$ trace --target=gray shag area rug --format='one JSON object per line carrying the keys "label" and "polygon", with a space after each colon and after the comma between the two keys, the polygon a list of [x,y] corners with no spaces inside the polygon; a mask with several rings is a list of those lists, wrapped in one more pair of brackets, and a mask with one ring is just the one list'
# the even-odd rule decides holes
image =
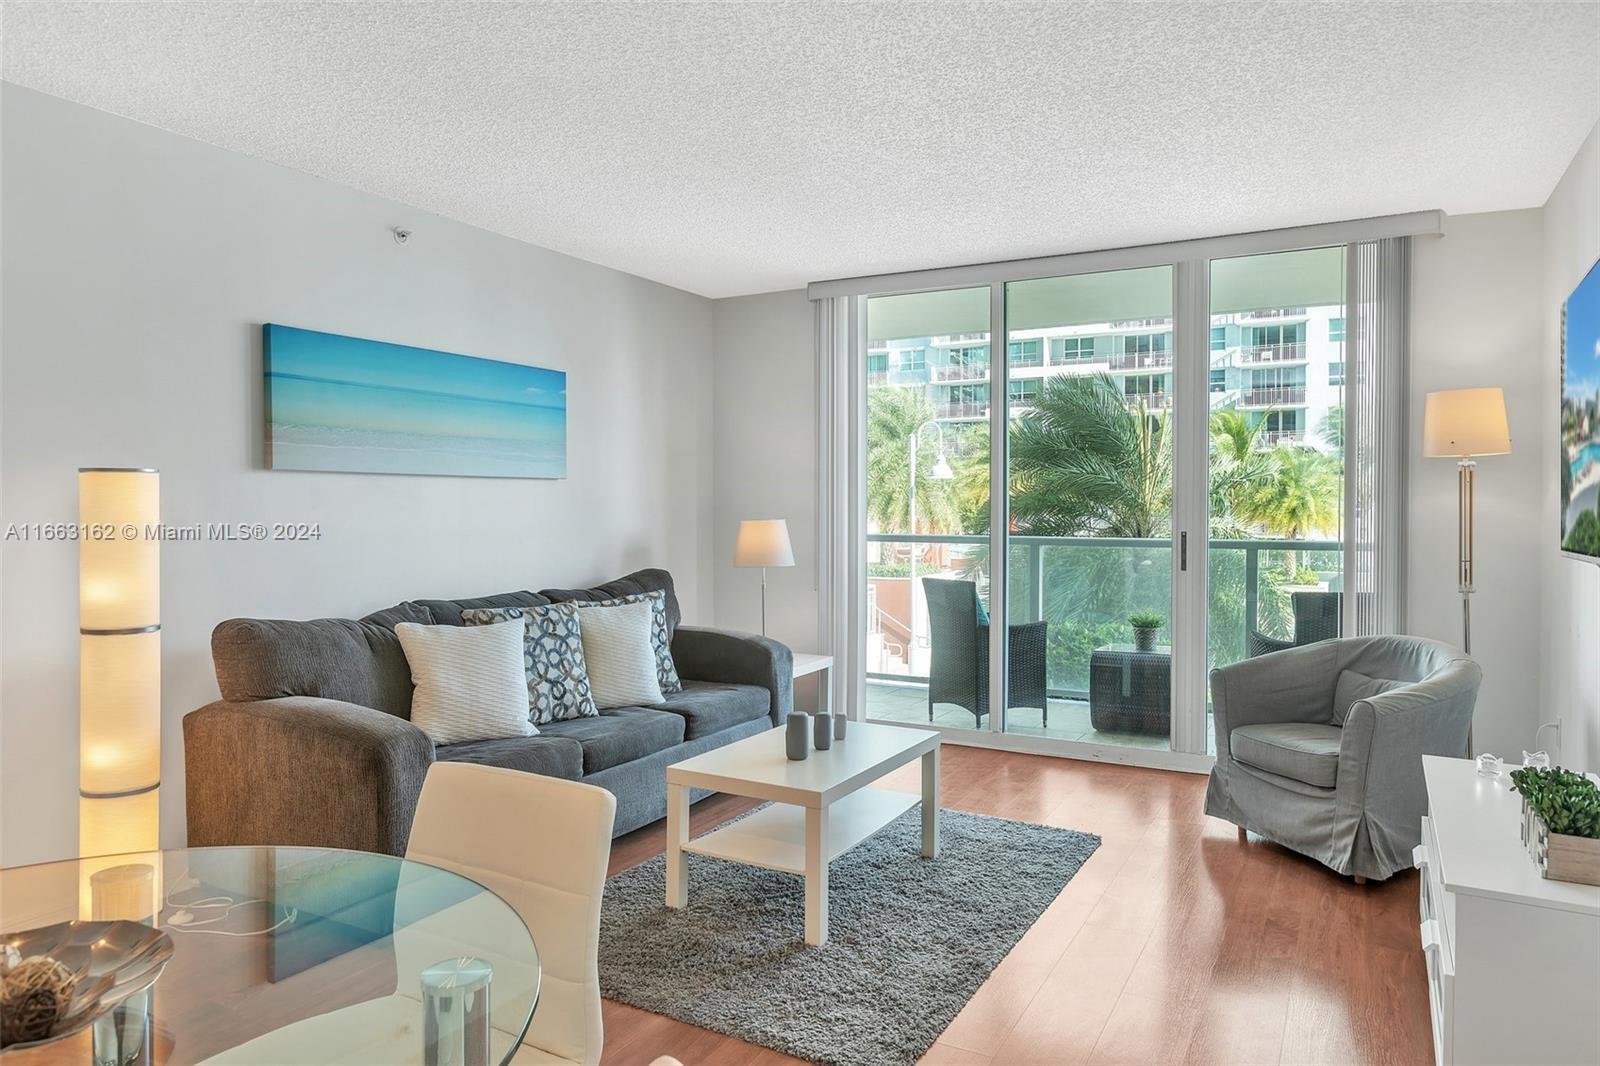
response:
{"label": "gray shag area rug", "polygon": [[811,1061],[832,1066],[885,1066],[915,1063],[1101,842],[1096,835],[956,811],[941,811],[941,856],[931,860],[920,857],[920,809],[914,808],[830,865],[830,940],[819,948],[803,941],[803,878],[691,853],[689,907],[677,912],[664,907],[664,856],[609,878],[604,899],[599,947],[600,983],[606,997]]}

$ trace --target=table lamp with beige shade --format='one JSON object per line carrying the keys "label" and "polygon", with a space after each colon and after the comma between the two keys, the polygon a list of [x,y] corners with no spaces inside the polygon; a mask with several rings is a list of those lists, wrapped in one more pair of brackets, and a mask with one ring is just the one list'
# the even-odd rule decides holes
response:
{"label": "table lamp with beige shade", "polygon": [[734,565],[738,567],[759,567],[761,571],[761,634],[766,636],[766,569],[770,567],[792,567],[795,562],[786,522],[782,519],[741,520],[736,542]]}
{"label": "table lamp with beige shade", "polygon": [[1471,654],[1470,598],[1474,590],[1473,558],[1474,486],[1476,457],[1510,454],[1511,443],[1502,388],[1488,387],[1429,392],[1426,396],[1424,426],[1424,454],[1428,457],[1456,458],[1458,463],[1458,586],[1462,598],[1463,620],[1463,651]]}

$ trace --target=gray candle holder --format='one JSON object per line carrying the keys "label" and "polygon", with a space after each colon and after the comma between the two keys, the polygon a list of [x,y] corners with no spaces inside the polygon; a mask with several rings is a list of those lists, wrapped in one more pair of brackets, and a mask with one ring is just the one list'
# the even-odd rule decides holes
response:
{"label": "gray candle holder", "polygon": [[830,715],[820,713],[814,716],[814,746],[819,752],[832,748],[833,727]]}
{"label": "gray candle holder", "polygon": [[802,712],[792,712],[787,720],[786,745],[787,758],[792,761],[803,761],[809,757],[809,740],[808,733],[810,729],[809,715]]}

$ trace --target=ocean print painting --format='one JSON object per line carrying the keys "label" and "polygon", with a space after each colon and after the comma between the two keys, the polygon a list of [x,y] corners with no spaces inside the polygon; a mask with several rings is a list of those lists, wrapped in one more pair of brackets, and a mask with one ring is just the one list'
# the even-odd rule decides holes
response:
{"label": "ocean print painting", "polygon": [[566,372],[271,324],[263,325],[267,465],[271,469],[557,479],[566,477]]}
{"label": "ocean print painting", "polygon": [[1560,429],[1560,548],[1571,555],[1600,562],[1600,262],[1595,263],[1573,292],[1563,307],[1563,364],[1559,419]]}

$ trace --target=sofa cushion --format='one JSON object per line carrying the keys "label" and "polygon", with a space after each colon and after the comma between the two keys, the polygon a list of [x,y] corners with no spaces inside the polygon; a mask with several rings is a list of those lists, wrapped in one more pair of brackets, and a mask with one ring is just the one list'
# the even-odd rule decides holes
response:
{"label": "sofa cushion", "polygon": [[602,601],[572,601],[574,605],[585,608],[589,606],[600,607],[624,606],[639,603],[649,604],[651,610],[651,643],[656,665],[657,679],[661,694],[666,695],[681,690],[682,685],[671,650],[673,630],[669,624],[666,608],[666,592],[660,589],[647,593],[630,595]]}
{"label": "sofa cushion", "polygon": [[1371,698],[1393,689],[1406,687],[1413,682],[1370,677],[1356,671],[1346,669],[1341,671],[1336,682],[1333,712],[1334,725],[1343,726],[1350,710],[1354,703]]}
{"label": "sofa cushion", "polygon": [[411,670],[392,626],[363,620],[343,619],[294,620],[230,619],[216,625],[210,642],[218,685],[225,700],[239,702],[298,696],[326,698],[373,708],[409,719],[412,691]]}
{"label": "sofa cushion", "polygon": [[628,603],[605,601],[615,605],[554,605],[576,610],[581,628],[585,662],[595,704],[603,709],[656,705],[663,699],[652,641],[653,605],[642,600]]}
{"label": "sofa cushion", "polygon": [[461,612],[465,609],[511,607],[531,608],[547,605],[552,600],[537,593],[523,590],[479,597],[450,600],[419,600],[414,602],[429,611],[433,624],[463,625]]}
{"label": "sofa cushion", "polygon": [[466,608],[461,611],[464,627],[496,624],[512,618],[524,623],[524,663],[530,718],[537,726],[558,720],[595,716],[598,712],[593,699],[585,657],[577,606],[572,604],[549,604],[539,607]]}
{"label": "sofa cushion", "polygon": [[583,753],[580,745],[575,739],[541,735],[485,740],[436,747],[436,759],[443,761],[457,761],[517,770],[576,781],[582,776]]}
{"label": "sofa cushion", "polygon": [[523,657],[525,625],[519,617],[490,626],[468,627],[403,623],[395,628],[411,668],[414,686],[411,721],[438,744],[454,744],[479,740],[537,735],[538,730],[530,720]]}
{"label": "sofa cushion", "polygon": [[768,689],[754,685],[730,684],[685,680],[683,690],[666,698],[660,708],[683,717],[686,722],[686,739],[692,740],[713,734],[738,724],[770,716],[772,699]]}
{"label": "sofa cushion", "polygon": [[619,708],[602,711],[599,716],[554,722],[541,727],[541,734],[575,741],[581,746],[583,771],[586,776],[650,755],[681,743],[685,738],[685,720],[676,714],[644,708]]}
{"label": "sofa cushion", "polygon": [[403,601],[394,606],[362,616],[361,621],[380,625],[391,630],[400,623],[409,622],[420,624],[434,624],[432,614],[427,608],[413,601]]}
{"label": "sofa cushion", "polygon": [[682,618],[671,575],[668,571],[656,568],[649,568],[634,572],[609,582],[587,589],[543,589],[539,594],[554,602],[594,602],[620,598],[660,590],[665,593],[665,605],[669,636],[674,633]]}
{"label": "sofa cushion", "polygon": [[1342,730],[1336,726],[1311,723],[1263,723],[1238,727],[1230,732],[1229,751],[1236,761],[1272,773],[1321,788],[1335,788]]}

